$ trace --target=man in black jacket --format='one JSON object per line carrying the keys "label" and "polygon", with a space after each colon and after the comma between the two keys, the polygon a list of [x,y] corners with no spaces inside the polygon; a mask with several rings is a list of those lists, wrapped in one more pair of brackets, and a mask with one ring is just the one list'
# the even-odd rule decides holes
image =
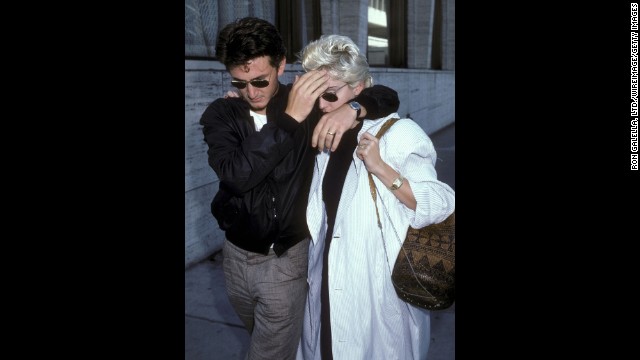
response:
{"label": "man in black jacket", "polygon": [[240,97],[216,100],[207,107],[200,120],[208,149],[208,161],[220,180],[219,189],[211,204],[211,211],[226,236],[223,265],[227,293],[231,303],[251,335],[248,359],[294,359],[300,337],[307,289],[307,274],[309,234],[305,216],[314,160],[317,151],[312,145],[312,138],[321,147],[336,148],[343,133],[365,117],[379,118],[397,110],[399,104],[396,91],[379,85],[364,90],[351,104],[324,116],[314,104],[326,92],[328,76],[323,71],[313,71],[296,78],[294,84],[284,85],[278,81],[286,66],[284,44],[276,28],[265,20],[248,17],[227,25],[218,35],[216,54],[232,76],[232,85],[239,89]]}

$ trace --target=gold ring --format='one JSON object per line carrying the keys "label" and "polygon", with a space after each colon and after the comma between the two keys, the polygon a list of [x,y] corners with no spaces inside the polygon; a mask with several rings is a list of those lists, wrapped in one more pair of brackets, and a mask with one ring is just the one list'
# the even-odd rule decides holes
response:
{"label": "gold ring", "polygon": [[329,135],[334,135],[336,134],[329,131],[326,133]]}

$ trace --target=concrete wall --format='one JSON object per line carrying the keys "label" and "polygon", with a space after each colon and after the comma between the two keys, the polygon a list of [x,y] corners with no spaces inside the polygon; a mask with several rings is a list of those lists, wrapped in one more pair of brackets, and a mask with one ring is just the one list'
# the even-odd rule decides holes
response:
{"label": "concrete wall", "polygon": [[[218,188],[218,179],[207,163],[207,146],[204,142],[199,119],[206,106],[215,99],[223,96],[226,91],[230,89],[230,78],[223,65],[216,61],[185,60],[185,268],[204,259],[222,247],[224,236],[210,212],[210,203]],[[403,117],[408,115],[415,121],[420,124],[427,134],[431,134],[455,121],[455,72],[414,69],[371,68],[375,83],[386,85],[398,91],[400,102],[399,115]],[[279,78],[282,83],[289,83],[300,69],[299,65],[288,64],[284,75]]]}

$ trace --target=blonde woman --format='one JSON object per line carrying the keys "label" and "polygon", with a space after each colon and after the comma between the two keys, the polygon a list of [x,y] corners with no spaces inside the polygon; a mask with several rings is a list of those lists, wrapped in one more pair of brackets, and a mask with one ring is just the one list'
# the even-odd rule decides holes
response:
{"label": "blonde woman", "polygon": [[[436,153],[433,144],[421,127],[410,119],[402,118],[394,124],[380,141],[374,135],[387,119],[399,117],[397,112],[382,118],[360,121],[344,133],[339,147],[333,152],[323,151],[316,156],[307,212],[307,221],[312,239],[309,251],[309,291],[305,311],[303,334],[298,351],[298,359],[390,360],[425,359],[430,341],[430,316],[428,311],[412,306],[398,298],[391,282],[391,272],[400,244],[390,226],[392,221],[400,239],[404,239],[409,225],[417,228],[442,221],[455,210],[455,192],[446,184],[438,181],[435,169]],[[300,56],[304,71],[326,70],[330,76],[329,86],[317,103],[322,113],[328,113],[351,101],[364,89],[372,86],[373,81],[366,58],[349,37],[330,34],[312,42],[303,49]],[[377,219],[368,181],[368,172],[372,172],[378,193],[383,235],[377,225]]]}

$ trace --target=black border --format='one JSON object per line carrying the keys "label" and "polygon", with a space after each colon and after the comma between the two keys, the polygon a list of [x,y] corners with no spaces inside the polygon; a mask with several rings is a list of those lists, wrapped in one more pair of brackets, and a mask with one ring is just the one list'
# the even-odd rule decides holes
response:
{"label": "black border", "polygon": [[624,336],[613,322],[632,308],[625,295],[634,261],[627,249],[633,241],[622,233],[635,234],[638,215],[638,172],[629,171],[629,4],[510,4],[506,7],[485,3],[456,1],[456,167],[457,228],[456,359],[474,358],[482,354],[491,358],[550,357],[555,356],[568,357],[603,354],[610,358],[621,349],[620,338]]}
{"label": "black border", "polygon": [[[611,358],[624,347],[622,326],[610,323],[632,309],[634,235],[638,214],[638,172],[629,171],[629,4],[498,4],[456,1],[456,150],[457,246],[456,358],[520,358],[523,351],[530,357],[597,355],[599,351]],[[33,99],[15,121],[28,126],[28,131],[6,135],[23,139],[15,149],[31,149],[22,166],[33,171],[13,173],[37,195],[24,198],[12,212],[28,214],[27,239],[11,239],[26,248],[6,254],[20,261],[11,267],[17,271],[32,268],[15,297],[33,305],[21,317],[34,313],[43,339],[58,347],[42,346],[48,353],[60,351],[145,358],[183,358],[184,344],[184,80],[183,7],[177,2],[174,7],[85,7],[86,17],[55,17],[43,34],[48,46],[37,43],[36,66],[29,67],[38,75],[26,97]],[[81,34],[91,35],[91,43],[77,41]]]}
{"label": "black border", "polygon": [[83,159],[67,182],[73,182],[78,200],[83,205],[76,207],[71,225],[77,237],[71,259],[77,284],[71,295],[73,307],[65,312],[75,331],[71,346],[87,353],[110,357],[155,358],[184,358],[184,67],[184,8],[179,2],[171,6],[152,7],[148,4],[114,8],[100,6],[87,25],[75,31],[89,31],[93,42],[76,58],[67,59],[73,69],[66,81],[73,75],[77,84],[91,84],[91,87],[75,86],[73,107],[80,122],[72,137],[78,142],[71,145],[75,160]]}

